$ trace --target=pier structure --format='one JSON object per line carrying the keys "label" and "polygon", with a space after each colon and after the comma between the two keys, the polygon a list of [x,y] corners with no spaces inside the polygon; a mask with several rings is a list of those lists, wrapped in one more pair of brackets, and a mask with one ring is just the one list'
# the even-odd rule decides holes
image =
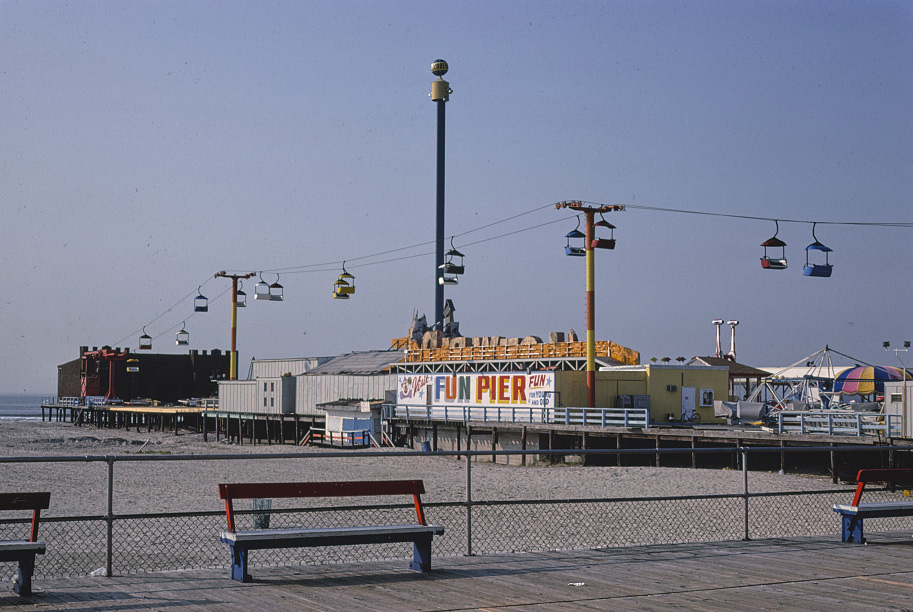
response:
{"label": "pier structure", "polygon": [[[552,450],[605,450],[605,454],[577,457],[582,465],[598,465],[743,469],[741,448],[770,448],[750,469],[789,472],[812,472],[830,475],[833,481],[851,476],[861,467],[894,463],[894,458],[879,451],[865,452],[865,447],[888,444],[906,449],[911,446],[911,441],[899,439],[886,440],[878,436],[836,436],[824,434],[777,433],[758,428],[717,425],[662,425],[643,428],[572,424],[473,420],[463,421],[436,421],[413,417],[403,418],[385,418],[385,432],[397,445],[430,451],[493,451],[489,461],[517,465],[531,465],[554,461],[575,462],[575,455],[558,459],[537,452]],[[325,428],[325,422],[313,416],[294,414],[227,413],[200,407],[174,406],[82,406],[42,403],[42,419],[113,429],[121,428],[179,434],[182,430],[200,434],[208,441],[255,445],[300,445],[311,431]],[[826,462],[819,453],[802,454],[794,449],[824,445],[834,447]],[[732,448],[732,454],[702,453],[702,449],[728,447]],[[530,452],[522,455],[499,455],[495,453],[507,450]],[[477,460],[488,460],[487,454]],[[626,453],[610,453],[621,449]]]}
{"label": "pier structure", "polygon": [[190,406],[78,405],[73,402],[47,402],[41,405],[42,421],[66,422],[79,426],[91,426],[107,429],[131,429],[179,434],[182,430],[202,434],[206,442],[212,439],[217,442],[224,440],[242,445],[275,444],[299,444],[310,430],[323,424],[316,417],[296,414],[268,414],[219,411],[205,406],[196,407]]}

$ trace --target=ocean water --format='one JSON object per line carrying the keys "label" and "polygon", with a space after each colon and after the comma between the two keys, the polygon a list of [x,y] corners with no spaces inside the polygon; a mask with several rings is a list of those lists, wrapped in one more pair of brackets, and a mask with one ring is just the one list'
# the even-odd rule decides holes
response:
{"label": "ocean water", "polygon": [[40,408],[42,401],[53,397],[52,394],[0,394],[0,420],[5,419],[33,419],[38,420],[42,417]]}

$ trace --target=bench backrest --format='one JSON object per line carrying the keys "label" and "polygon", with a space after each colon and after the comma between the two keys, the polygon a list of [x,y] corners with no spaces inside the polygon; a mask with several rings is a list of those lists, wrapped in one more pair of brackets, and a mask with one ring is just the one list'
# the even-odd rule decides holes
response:
{"label": "bench backrest", "polygon": [[866,484],[871,483],[881,483],[913,487],[913,469],[909,468],[887,468],[883,469],[860,469],[857,475],[857,488],[851,505],[857,506],[860,500],[861,496]]}
{"label": "bench backrest", "polygon": [[225,501],[228,526],[228,531],[235,531],[232,499],[267,498],[339,497],[395,495],[412,495],[419,524],[426,524],[420,495],[425,492],[422,480],[389,480],[387,481],[349,481],[327,482],[265,483],[227,483],[219,484],[219,497]]}
{"label": "bench backrest", "polygon": [[49,508],[50,498],[50,492],[16,492],[12,493],[0,493],[0,510],[32,510],[33,512],[30,534],[30,541],[37,541],[38,530],[40,514],[40,510]]}

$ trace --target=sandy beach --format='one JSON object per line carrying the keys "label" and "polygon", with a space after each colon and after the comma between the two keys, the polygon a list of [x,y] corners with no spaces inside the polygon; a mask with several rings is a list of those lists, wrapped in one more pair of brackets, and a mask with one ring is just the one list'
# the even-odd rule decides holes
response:
{"label": "sandy beach", "polygon": [[[0,457],[30,458],[55,457],[57,462],[5,462],[0,470],[0,490],[51,491],[51,507],[42,517],[68,519],[41,527],[50,548],[40,567],[48,575],[85,574],[105,565],[104,521],[107,505],[108,457],[113,457],[114,566],[117,573],[217,566],[227,563],[226,547],[218,541],[218,531],[224,528],[224,504],[218,497],[217,484],[227,482],[423,479],[426,504],[467,501],[467,462],[450,457],[423,453],[408,455],[401,449],[387,449],[374,456],[338,456],[338,451],[288,445],[238,445],[188,432],[141,432],[76,426],[59,422],[0,421]],[[474,554],[697,541],[741,539],[744,527],[744,500],[740,497],[663,501],[638,498],[742,494],[745,478],[740,470],[639,467],[584,467],[564,464],[520,467],[475,460],[472,464],[472,546]],[[835,494],[758,498],[752,501],[751,537],[838,533],[839,524],[829,505],[848,494],[846,486],[833,486],[828,478],[749,471],[750,492],[831,491]],[[391,544],[362,547],[340,547],[260,552],[256,564],[335,563],[400,557],[410,551]],[[430,522],[446,526],[446,533],[435,540],[434,555],[460,555],[466,553],[469,531],[465,504],[426,507]],[[313,527],[390,520],[367,508],[339,512],[272,514],[273,526],[296,526],[303,520]],[[343,498],[336,500],[272,500],[272,509],[361,505],[372,501]],[[208,512],[212,515],[129,518],[133,514]],[[520,500],[556,500],[564,503],[532,504],[484,504]],[[570,502],[600,498],[618,500],[610,503]],[[409,522],[411,510],[406,506],[396,512]],[[301,457],[275,457],[277,453],[295,453]],[[221,459],[190,458],[205,455],[226,457]],[[383,498],[384,505],[398,501]]]}
{"label": "sandy beach", "polygon": [[[166,458],[181,455],[234,455],[235,461],[118,461],[115,465],[115,513],[221,510],[216,487],[219,482],[340,480],[401,478],[425,480],[428,502],[466,500],[466,463],[449,457],[404,456],[397,449],[388,449],[382,457],[321,457],[331,451],[290,445],[239,445],[211,439],[205,443],[200,434],[107,430],[55,422],[1,421],[0,426],[0,457],[153,457]],[[638,467],[584,467],[567,465],[524,467],[474,461],[472,468],[473,500],[550,499],[726,494],[743,492],[743,473],[734,470]],[[105,511],[107,463],[83,461],[66,463],[6,463],[0,475],[0,490],[51,490],[53,503],[49,515],[99,513]],[[750,488],[753,492],[821,490],[834,487],[826,478],[764,472],[750,472]],[[301,459],[264,459],[275,453],[302,453]]]}

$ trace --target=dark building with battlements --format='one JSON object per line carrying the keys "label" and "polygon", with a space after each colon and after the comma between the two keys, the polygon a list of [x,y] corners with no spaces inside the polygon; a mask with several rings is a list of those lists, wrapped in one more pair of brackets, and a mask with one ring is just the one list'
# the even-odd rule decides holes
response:
{"label": "dark building with battlements", "polygon": [[218,395],[217,380],[228,378],[230,363],[229,352],[216,349],[208,351],[191,350],[184,354],[156,354],[131,352],[129,348],[95,347],[81,346],[79,358],[58,366],[57,397],[86,397],[99,396],[126,401],[137,399],[148,399],[166,403],[173,403],[180,399],[207,397]]}

